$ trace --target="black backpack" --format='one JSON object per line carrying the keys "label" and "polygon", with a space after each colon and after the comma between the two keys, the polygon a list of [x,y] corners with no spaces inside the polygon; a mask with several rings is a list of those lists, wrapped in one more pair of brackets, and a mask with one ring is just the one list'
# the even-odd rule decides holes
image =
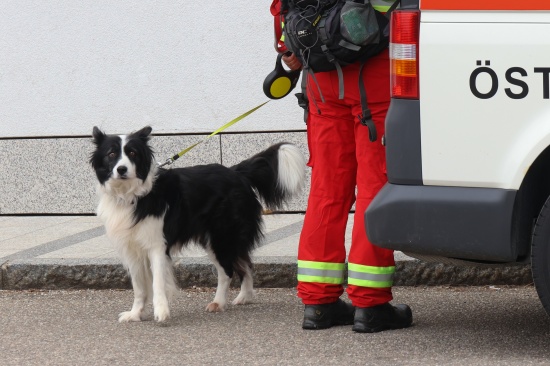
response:
{"label": "black backpack", "polygon": [[[342,72],[341,68],[352,63],[361,62],[359,85],[363,113],[359,117],[362,124],[368,127],[371,141],[376,141],[376,132],[370,111],[367,106],[365,90],[361,75],[364,62],[369,58],[376,55],[389,46],[389,14],[399,5],[400,0],[396,0],[385,15],[375,10],[369,0],[283,0],[281,10],[284,15],[284,42],[287,48],[299,58],[304,68],[302,83],[304,89],[306,74],[310,74],[316,83],[314,72],[337,70],[339,77],[339,96],[341,100],[344,95],[344,88]],[[300,104],[303,108],[307,104],[305,92],[297,94]],[[320,99],[324,102],[322,94]]]}

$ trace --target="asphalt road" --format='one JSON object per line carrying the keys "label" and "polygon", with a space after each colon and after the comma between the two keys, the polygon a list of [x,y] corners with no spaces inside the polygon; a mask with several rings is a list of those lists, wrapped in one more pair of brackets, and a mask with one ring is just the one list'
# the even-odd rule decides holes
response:
{"label": "asphalt road", "polygon": [[0,365],[424,365],[550,365],[550,320],[542,308],[533,287],[494,287],[451,288],[439,287],[400,287],[394,289],[395,302],[406,302],[413,308],[414,326],[404,330],[388,331],[376,334],[357,334],[351,331],[351,326],[337,327],[321,331],[303,331],[300,326],[303,308],[292,289],[259,289],[255,304],[232,306],[224,313],[211,314],[204,311],[204,307],[213,297],[213,289],[198,289],[179,291],[172,305],[172,319],[164,326],[149,320],[140,323],[118,324],[117,313],[131,308],[132,291],[73,291],[27,292],[0,291]]}

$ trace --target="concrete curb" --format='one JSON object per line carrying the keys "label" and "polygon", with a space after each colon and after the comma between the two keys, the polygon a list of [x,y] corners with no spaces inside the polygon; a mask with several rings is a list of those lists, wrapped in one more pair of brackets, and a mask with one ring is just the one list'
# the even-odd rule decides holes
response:
{"label": "concrete curb", "polygon": [[[9,261],[3,264],[0,271],[0,290],[18,290],[41,289],[55,290],[66,289],[131,289],[131,282],[127,273],[120,262],[115,259],[22,259]],[[396,262],[395,286],[435,286],[439,285],[460,286],[511,285],[526,285],[533,284],[530,265],[522,265],[502,267],[472,267],[423,262],[418,260],[404,260]],[[256,288],[290,288],[296,286],[296,259],[289,257],[255,257],[254,262],[254,283]],[[194,287],[216,287],[217,279],[213,265],[205,258],[182,258],[174,263],[175,274],[180,287],[185,288]],[[240,283],[235,278],[232,285],[237,287]]]}
{"label": "concrete curb", "polygon": [[50,289],[80,289],[84,288],[97,289],[120,288],[131,288],[131,283],[126,271],[119,261],[107,259],[103,260],[69,259],[65,260],[53,259],[23,259],[8,261],[1,266],[1,285],[0,289],[7,290]]}

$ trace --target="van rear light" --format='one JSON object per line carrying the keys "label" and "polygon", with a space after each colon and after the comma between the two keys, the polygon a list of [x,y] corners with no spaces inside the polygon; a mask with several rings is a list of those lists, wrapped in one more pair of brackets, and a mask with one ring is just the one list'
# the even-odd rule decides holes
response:
{"label": "van rear light", "polygon": [[417,10],[397,10],[392,13],[391,18],[390,51],[391,75],[391,97],[397,98],[418,99],[419,95],[418,70],[418,58],[419,28],[420,12]]}

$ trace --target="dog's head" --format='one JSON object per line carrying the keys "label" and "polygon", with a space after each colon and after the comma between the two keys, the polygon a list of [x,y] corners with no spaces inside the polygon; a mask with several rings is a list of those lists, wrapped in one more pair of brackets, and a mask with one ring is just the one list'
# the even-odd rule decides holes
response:
{"label": "dog's head", "polygon": [[108,135],[103,132],[97,127],[93,127],[93,141],[96,147],[90,158],[90,163],[95,171],[100,184],[103,186],[115,186],[123,189],[127,186],[129,188],[142,184],[150,178],[154,165],[154,155],[152,150],[148,143],[152,128],[147,126],[136,132],[126,135]]}

